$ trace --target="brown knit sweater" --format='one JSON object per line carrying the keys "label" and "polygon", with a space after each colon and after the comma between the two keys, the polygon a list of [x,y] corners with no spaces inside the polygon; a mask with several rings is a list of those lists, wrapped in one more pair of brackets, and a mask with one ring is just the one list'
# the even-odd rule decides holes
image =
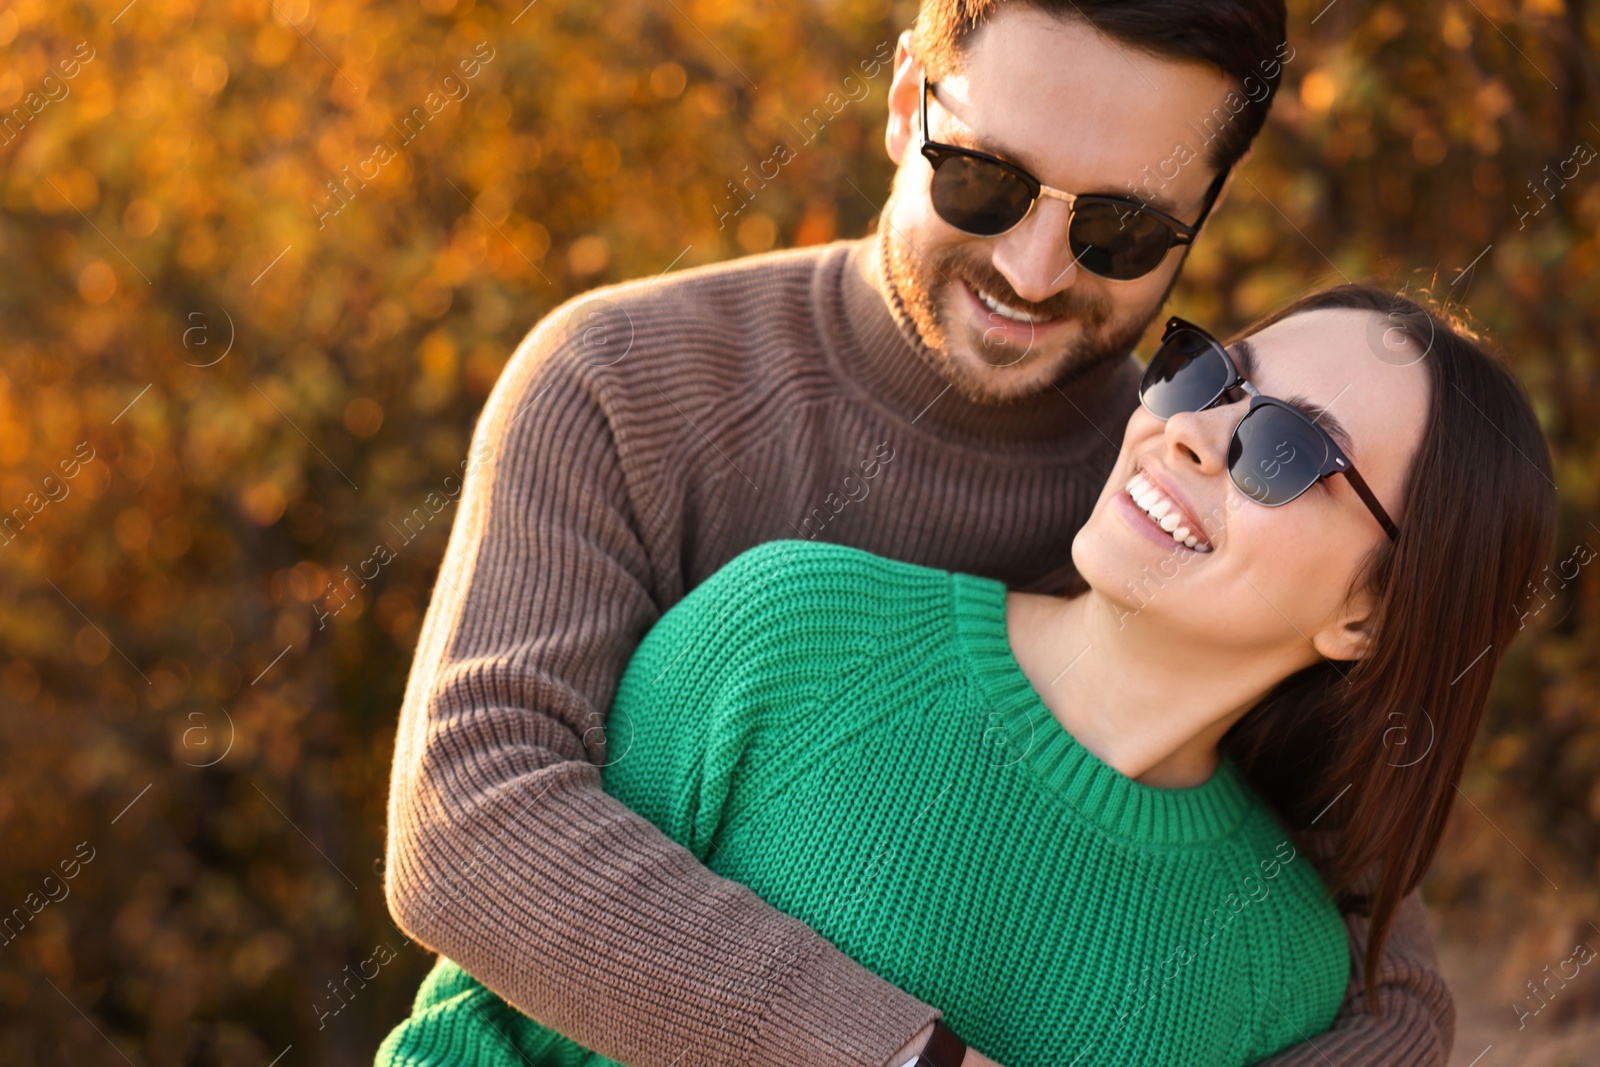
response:
{"label": "brown knit sweater", "polygon": [[[518,1009],[606,1056],[640,1067],[797,1063],[826,1067],[880,1067],[939,1011],[879,978],[741,885],[722,878],[602,790],[599,766],[624,754],[628,739],[606,735],[606,713],[627,660],[653,621],[735,554],[770,539],[814,536],[929,566],[984,575],[1032,592],[1061,593],[1071,581],[1070,542],[1091,511],[1136,398],[1137,368],[1131,357],[1106,372],[1009,406],[970,403],[933,369],[883,271],[878,237],[751,257],[598,290],[562,304],[528,334],[498,380],[476,429],[460,508],[424,623],[398,724],[388,815],[386,896],[406,934],[455,961]],[[1358,995],[1363,920],[1351,920],[1354,981],[1334,1029],[1273,1059],[1272,1064],[1445,1064],[1453,1040],[1454,1015],[1417,894],[1411,894],[1385,953],[1382,1020],[1367,1014]]]}

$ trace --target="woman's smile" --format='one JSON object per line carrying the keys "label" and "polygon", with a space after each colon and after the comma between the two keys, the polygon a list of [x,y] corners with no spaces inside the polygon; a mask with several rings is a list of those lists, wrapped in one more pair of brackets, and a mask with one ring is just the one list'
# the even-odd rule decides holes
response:
{"label": "woman's smile", "polygon": [[1133,505],[1132,513],[1139,517],[1131,519],[1138,527],[1160,535],[1156,540],[1200,553],[1208,553],[1214,550],[1201,524],[1177,496],[1166,489],[1142,466],[1127,483],[1119,496],[1127,503]]}

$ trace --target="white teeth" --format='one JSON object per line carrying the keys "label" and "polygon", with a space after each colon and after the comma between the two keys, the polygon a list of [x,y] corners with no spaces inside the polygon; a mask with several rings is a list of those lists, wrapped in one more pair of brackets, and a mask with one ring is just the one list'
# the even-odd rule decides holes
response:
{"label": "white teeth", "polygon": [[1201,541],[1199,533],[1184,523],[1182,513],[1141,472],[1129,479],[1124,490],[1140,509],[1146,512],[1162,529],[1173,537],[1174,541],[1200,553],[1207,553],[1213,550],[1212,546]]}
{"label": "white teeth", "polygon": [[982,291],[973,289],[977,296],[994,312],[1006,318],[1025,324],[1036,324],[1052,321],[1044,316],[1034,316],[999,302]]}

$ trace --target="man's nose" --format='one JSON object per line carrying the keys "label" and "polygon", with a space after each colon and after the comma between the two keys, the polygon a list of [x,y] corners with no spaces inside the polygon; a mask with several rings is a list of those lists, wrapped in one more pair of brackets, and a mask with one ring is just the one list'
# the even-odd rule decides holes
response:
{"label": "man's nose", "polygon": [[1068,240],[1071,212],[1068,204],[1054,197],[1040,196],[1026,218],[1011,231],[998,238],[991,262],[1005,277],[1019,297],[1034,303],[1041,303],[1076,283],[1079,271]]}

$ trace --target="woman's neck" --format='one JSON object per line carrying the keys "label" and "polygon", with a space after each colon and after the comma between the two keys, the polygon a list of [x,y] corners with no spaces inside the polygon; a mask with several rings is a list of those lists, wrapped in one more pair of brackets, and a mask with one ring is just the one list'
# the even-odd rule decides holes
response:
{"label": "woman's neck", "polygon": [[1218,645],[1197,643],[1188,637],[1158,629],[1156,622],[1115,607],[1093,591],[1071,599],[1008,591],[1006,598],[1007,634],[1016,660],[1047,707],[1080,744],[1124,776],[1158,788],[1185,788],[1203,784],[1217,768],[1221,738],[1275,683],[1298,665],[1274,662],[1278,655],[1223,655]]}

